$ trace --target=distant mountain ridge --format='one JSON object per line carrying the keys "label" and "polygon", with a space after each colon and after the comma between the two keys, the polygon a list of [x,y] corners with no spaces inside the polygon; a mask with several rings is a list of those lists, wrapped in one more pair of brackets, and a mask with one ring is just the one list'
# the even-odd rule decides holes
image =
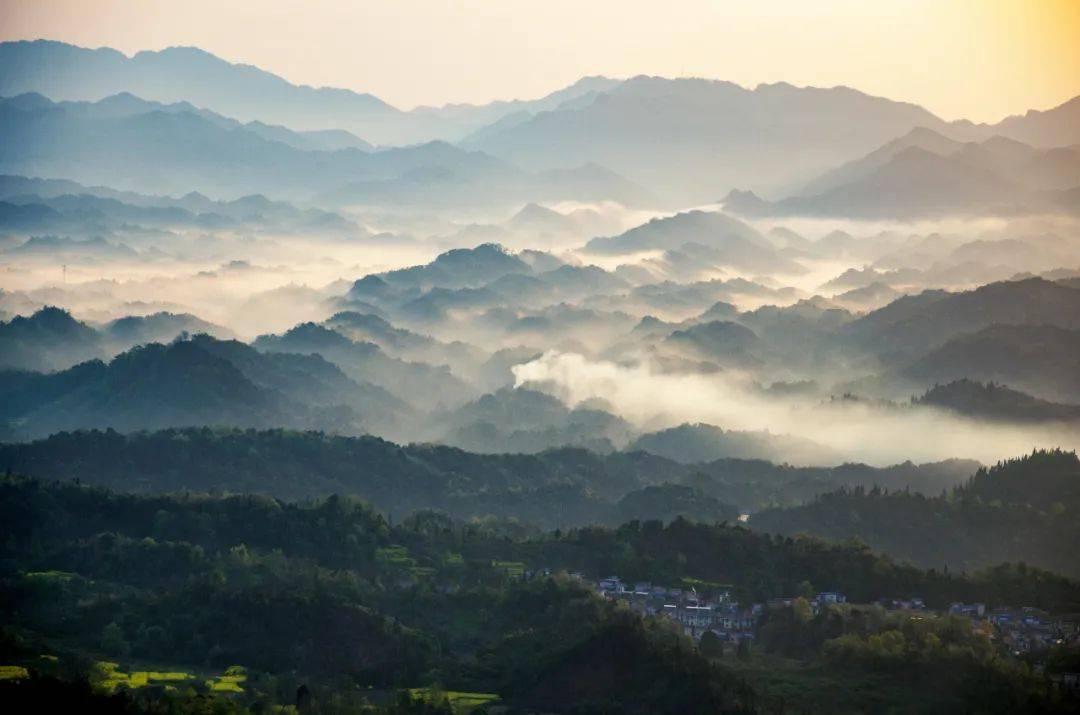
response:
{"label": "distant mountain ridge", "polygon": [[772,271],[799,273],[799,267],[776,250],[756,229],[736,218],[719,212],[694,210],[652,220],[616,236],[594,238],[587,243],[584,251],[600,255],[622,255],[661,250],[680,250],[689,245],[701,246],[712,251],[715,263],[749,271]]}
{"label": "distant mountain ridge", "polygon": [[129,92],[125,91],[104,97],[96,101],[72,100],[53,101],[41,93],[31,92],[13,95],[5,100],[7,104],[24,110],[47,109],[53,107],[71,110],[89,118],[103,119],[128,117],[153,111],[168,114],[194,114],[223,128],[245,130],[271,141],[279,142],[300,150],[323,151],[333,151],[350,148],[371,151],[375,149],[373,145],[347,131],[339,129],[296,131],[283,126],[269,124],[256,120],[244,123],[210,110],[201,108],[185,100],[167,103],[143,99]]}
{"label": "distant mountain ridge", "polygon": [[97,101],[107,96],[127,92],[147,99],[167,103],[186,101],[247,122],[260,121],[305,131],[347,130],[376,145],[403,145],[440,139],[455,140],[483,125],[495,122],[508,114],[553,108],[566,101],[613,86],[618,81],[600,77],[587,78],[535,101],[492,102],[486,105],[449,105],[440,108],[422,107],[410,112],[401,111],[373,95],[345,89],[297,85],[252,65],[231,63],[196,47],[170,47],[162,50],[139,52],[129,57],[111,48],[91,49],[49,40],[0,42],[0,97],[35,91],[54,99]]}
{"label": "distant mountain ridge", "polygon": [[807,183],[797,194],[778,201],[765,201],[752,192],[731,191],[723,202],[726,209],[745,216],[820,216],[866,218],[899,218],[989,214],[1009,214],[1070,210],[1067,192],[1080,187],[1080,145],[1040,148],[997,134],[980,141],[959,141],[939,132],[921,126],[865,155],[828,171]]}
{"label": "distant mountain ridge", "polygon": [[7,140],[0,145],[0,173],[67,179],[86,184],[106,184],[115,189],[177,195],[195,190],[226,197],[257,193],[333,204],[396,203],[452,205],[491,204],[577,199],[595,201],[612,200],[629,205],[650,201],[647,192],[600,166],[582,166],[559,173],[530,173],[478,151],[467,151],[442,141],[370,152],[355,148],[332,150],[301,148],[316,140],[282,128],[242,125],[224,117],[183,104],[163,106],[130,95],[93,102],[53,102],[41,95],[23,95],[0,99],[0,131]]}
{"label": "distant mountain ridge", "polygon": [[[336,89],[294,85],[279,77],[250,65],[232,64],[196,47],[172,47],[159,51],[142,51],[130,57],[110,48],[89,49],[50,40],[4,42],[0,47],[0,96],[36,91],[56,99],[96,100],[125,91],[152,100],[170,103],[184,100],[248,120],[274,121],[307,129],[349,128],[340,121],[328,126],[318,126],[313,122],[342,119],[357,116],[375,121],[401,113],[372,95]],[[281,121],[284,113],[291,122]]]}
{"label": "distant mountain ridge", "polygon": [[350,380],[337,367],[315,355],[263,354],[242,342],[217,340],[205,334],[164,344],[152,343],[133,348],[104,363],[95,359],[59,372],[0,371],[0,430],[18,438],[41,436],[63,430],[106,427],[127,431],[151,428],[216,424],[249,427],[331,427],[390,425],[409,410],[406,405],[379,387]]}
{"label": "distant mountain ridge", "polygon": [[572,106],[538,114],[528,120],[476,135],[465,143],[524,166],[547,168],[571,156],[603,164],[636,182],[683,202],[711,200],[726,188],[748,185],[775,190],[868,150],[919,125],[944,127],[946,123],[920,107],[870,96],[848,88],[799,88],[783,83],[747,89],[730,82],[641,76],[627,80],[582,107]]}
{"label": "distant mountain ridge", "polygon": [[975,333],[959,335],[902,370],[905,376],[924,382],[945,382],[964,378],[1008,384],[1045,400],[1080,402],[1080,329],[1070,329],[1049,325],[992,325]]}
{"label": "distant mountain ridge", "polygon": [[182,227],[208,229],[242,226],[273,226],[276,231],[312,231],[353,236],[365,236],[365,230],[339,214],[318,209],[300,209],[287,202],[271,200],[260,194],[247,195],[230,201],[216,201],[194,191],[180,197],[146,194],[85,185],[69,180],[42,179],[0,174],[0,229],[31,234],[31,242],[42,238],[33,234],[59,233],[67,237],[85,236],[91,239],[102,239],[116,229]]}
{"label": "distant mountain ridge", "polygon": [[76,320],[66,311],[53,307],[47,307],[29,316],[17,316],[7,322],[0,322],[0,370],[23,369],[53,370],[66,368],[78,362],[102,357],[104,353],[104,337],[88,326]]}
{"label": "distant mountain ridge", "polygon": [[37,92],[56,99],[97,100],[124,92],[167,104],[184,101],[235,118],[270,137],[279,125],[308,133],[306,143],[339,148],[343,138],[326,132],[343,129],[374,145],[405,145],[441,139],[480,149],[530,170],[553,170],[588,162],[605,166],[639,185],[681,205],[711,200],[732,188],[747,188],[773,193],[791,187],[921,126],[963,141],[980,141],[997,134],[1045,148],[1080,143],[1080,97],[1045,111],[1030,111],[993,125],[943,121],[918,105],[874,97],[850,88],[797,87],[783,82],[750,89],[725,81],[640,76],[622,80],[590,76],[539,99],[398,110],[374,96],[341,89],[298,86],[259,68],[228,62],[198,48],[182,47],[140,52],[131,57],[107,48],[92,50],[49,40],[0,43],[0,96]]}
{"label": "distant mountain ridge", "polygon": [[641,435],[627,447],[627,451],[641,450],[685,464],[711,462],[721,459],[764,460],[777,460],[782,458],[785,463],[804,465],[810,464],[817,465],[834,464],[840,461],[839,457],[828,449],[811,441],[787,435],[772,434],[767,432],[726,431],[709,424],[683,424],[675,427]]}
{"label": "distant mountain ridge", "polygon": [[962,379],[941,385],[936,385],[917,400],[918,404],[935,406],[973,417],[1016,422],[1080,421],[1080,405],[1059,403],[1042,400],[993,382],[983,383],[967,379]]}
{"label": "distant mountain ridge", "polygon": [[926,351],[937,347],[960,333],[973,333],[995,325],[1011,324],[1037,327],[1047,325],[1073,330],[1080,329],[1080,290],[1039,278],[1030,278],[1017,281],[1003,281],[982,286],[974,290],[955,293],[933,290],[910,296],[905,296],[844,326],[841,332],[848,338],[873,347],[875,351],[892,359],[900,359],[914,351]]}

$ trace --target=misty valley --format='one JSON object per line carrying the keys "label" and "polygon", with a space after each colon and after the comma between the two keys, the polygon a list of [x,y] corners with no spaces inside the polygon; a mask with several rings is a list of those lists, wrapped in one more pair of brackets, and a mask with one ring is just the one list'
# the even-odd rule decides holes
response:
{"label": "misty valley", "polygon": [[587,77],[538,99],[399,109],[367,93],[303,86],[190,46],[132,54],[41,40],[0,42],[0,701],[16,712],[231,713],[1063,713],[1080,711],[1080,98],[992,123],[944,120],[922,107],[848,89],[658,77]]}

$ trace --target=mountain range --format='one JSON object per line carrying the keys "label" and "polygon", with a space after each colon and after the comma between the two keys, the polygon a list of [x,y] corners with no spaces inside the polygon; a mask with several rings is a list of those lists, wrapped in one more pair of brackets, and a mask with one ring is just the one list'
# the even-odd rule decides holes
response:
{"label": "mountain range", "polygon": [[927,128],[917,128],[859,159],[837,167],[808,182],[796,195],[774,202],[765,201],[752,192],[733,191],[723,200],[726,209],[748,216],[824,216],[866,218],[916,218],[962,215],[1077,212],[1080,206],[1070,199],[1070,191],[1080,186],[1080,144],[1043,150],[997,134],[980,142],[960,142]]}
{"label": "mountain range", "polygon": [[688,201],[710,201],[730,187],[753,188],[769,194],[787,193],[828,169],[862,155],[913,130],[924,128],[963,142],[979,142],[1000,135],[1044,149],[1080,144],[1080,97],[1045,111],[1034,111],[991,125],[944,121],[918,106],[870,96],[846,87],[831,88],[797,87],[782,83],[747,89],[728,82],[695,79],[670,79],[641,76],[624,81],[586,104],[565,106],[504,127],[494,126],[463,142],[527,167],[544,167],[568,155],[600,163],[641,184]]}
{"label": "mountain range", "polygon": [[967,291],[953,293],[937,290],[925,291],[917,295],[905,296],[844,326],[841,331],[846,337],[869,347],[890,360],[901,360],[915,352],[934,349],[960,334],[970,334],[997,325],[1053,326],[1073,330],[1080,329],[1080,291],[1065,284],[1038,278],[1029,278],[1024,280],[998,282]]}
{"label": "mountain range", "polygon": [[[921,127],[962,142],[982,141],[998,135],[1045,149],[1080,144],[1080,97],[1047,111],[1030,111],[991,125],[944,121],[919,106],[871,96],[846,87],[817,88],[778,83],[749,89],[723,81],[638,76],[623,81],[590,76],[538,100],[419,108],[405,113],[371,95],[339,89],[298,86],[253,66],[232,64],[198,48],[176,47],[128,56],[107,48],[94,50],[43,40],[0,43],[0,97],[39,92],[55,100],[97,101],[125,93],[167,105],[186,102],[204,111],[232,117],[251,135],[286,143],[296,150],[412,144],[440,140],[457,142],[531,171],[568,170],[587,163],[602,166],[665,201],[684,206],[714,200],[731,189],[751,189],[770,196],[787,194],[816,176]],[[160,119],[151,130],[184,133],[190,127],[163,127]],[[362,194],[374,191],[365,181],[351,189]]]}
{"label": "mountain range", "polygon": [[145,315],[133,315],[113,320],[96,328],[74,318],[69,312],[53,307],[45,307],[28,316],[17,316],[6,322],[0,322],[0,369],[53,371],[62,370],[84,361],[95,359],[108,359],[135,346],[156,342],[167,343],[185,334],[203,334],[222,339],[234,338],[231,331],[188,314],[161,312]]}
{"label": "mountain range", "polygon": [[223,198],[263,192],[277,198],[319,199],[325,204],[399,203],[449,205],[484,205],[558,199],[613,200],[632,205],[648,200],[648,192],[596,165],[545,173],[528,173],[481,152],[463,150],[441,141],[373,152],[351,147],[331,151],[307,148],[306,136],[281,128],[270,134],[258,126],[243,125],[187,105],[163,106],[127,95],[111,96],[96,102],[54,102],[36,93],[0,99],[0,130],[6,138],[0,146],[0,172],[33,177],[63,178],[86,184],[106,184],[115,189],[164,194],[185,194],[193,188]]}
{"label": "mountain range", "polygon": [[325,236],[354,237],[368,236],[364,228],[338,213],[314,208],[299,208],[285,201],[273,201],[260,194],[252,194],[228,201],[216,201],[194,191],[179,197],[146,194],[87,185],[68,180],[50,180],[0,174],[0,229],[39,240],[46,235],[67,239],[137,240],[142,237],[153,237],[174,229],[205,231],[272,228],[276,232],[299,234],[312,233]]}
{"label": "mountain range", "polygon": [[493,127],[464,143],[527,167],[548,168],[570,156],[603,164],[643,185],[667,192],[663,195],[691,203],[712,200],[722,189],[745,185],[774,190],[849,158],[922,124],[943,123],[921,107],[872,97],[847,88],[798,88],[787,84],[765,85],[749,90],[729,82],[640,76],[627,80],[585,105],[560,108],[505,127]]}
{"label": "mountain range", "polygon": [[[194,47],[171,47],[158,51],[142,51],[130,57],[110,48],[89,49],[55,41],[39,40],[0,43],[0,97],[35,92],[60,100],[96,101],[126,91],[148,100],[169,103],[186,101],[247,122],[267,122],[309,132],[347,130],[376,145],[402,145],[441,139],[454,141],[485,125],[512,114],[546,110],[588,94],[608,89],[618,82],[601,77],[587,78],[536,101],[494,102],[484,106],[452,105],[440,108],[422,107],[410,112],[402,111],[370,94],[325,87],[299,86],[251,65],[234,64]],[[327,141],[333,135],[313,135]]]}
{"label": "mountain range", "polygon": [[253,427],[287,426],[329,429],[378,429],[376,425],[390,427],[410,411],[405,404],[379,387],[350,380],[339,368],[316,355],[263,354],[238,341],[220,341],[204,334],[166,344],[154,343],[138,346],[106,362],[92,360],[58,372],[42,373],[19,370],[0,371],[0,393],[5,404],[0,416],[7,438],[50,434],[58,431],[97,427],[131,431],[140,429],[211,424]]}

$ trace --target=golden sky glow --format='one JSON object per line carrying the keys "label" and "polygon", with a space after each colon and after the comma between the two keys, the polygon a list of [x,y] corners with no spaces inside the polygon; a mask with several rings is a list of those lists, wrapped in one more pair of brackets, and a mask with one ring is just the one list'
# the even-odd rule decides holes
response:
{"label": "golden sky glow", "polygon": [[725,79],[749,86],[782,80],[801,85],[849,85],[870,93],[919,103],[943,117],[995,121],[1008,114],[1054,106],[1080,93],[1080,0],[667,0],[382,0],[262,0],[255,2],[208,0],[0,0],[0,39],[52,38],[90,47],[111,46],[128,53],[174,45],[196,45],[229,60],[259,65],[294,82],[366,90],[400,107],[542,95],[587,74],[693,76]]}

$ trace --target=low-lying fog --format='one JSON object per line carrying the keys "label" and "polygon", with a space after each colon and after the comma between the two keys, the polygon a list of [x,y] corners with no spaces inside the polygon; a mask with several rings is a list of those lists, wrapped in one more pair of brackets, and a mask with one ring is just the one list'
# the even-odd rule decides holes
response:
{"label": "low-lying fog", "polygon": [[[454,216],[407,213],[349,216],[361,227],[354,236],[251,231],[244,233],[172,232],[162,238],[109,237],[107,245],[124,249],[111,252],[75,245],[51,253],[18,250],[30,236],[6,236],[0,253],[0,312],[22,315],[44,305],[63,307],[78,317],[98,321],[159,310],[189,312],[233,330],[239,337],[281,330],[303,320],[321,320],[333,312],[324,305],[326,298],[344,293],[348,283],[370,273],[378,273],[428,262],[450,248],[472,247],[483,242],[499,243],[510,250],[545,250],[573,264],[595,265],[609,271],[634,265],[653,269],[656,280],[674,279],[678,282],[740,279],[791,290],[787,295],[742,295],[736,304],[743,311],[767,305],[788,305],[805,296],[832,295],[822,287],[845,271],[879,264],[881,272],[920,269],[926,276],[905,276],[891,284],[906,292],[941,286],[954,291],[1028,272],[1036,273],[1064,267],[1062,254],[1074,256],[1080,245],[1078,222],[1070,217],[948,219],[939,221],[858,221],[814,218],[746,220],[796,259],[800,271],[764,273],[701,263],[679,281],[676,270],[664,263],[665,250],[652,250],[610,255],[583,250],[589,238],[606,228],[611,235],[674,212],[627,210],[615,204],[560,203],[548,207],[564,216],[589,214],[578,231],[562,227],[512,230],[513,214]],[[797,247],[773,236],[777,232],[793,232],[811,244],[841,235],[857,241],[861,248],[840,247],[827,255],[802,255]],[[959,248],[982,248],[984,261],[977,256],[950,263],[949,256]],[[1060,249],[1048,256],[1047,236],[1053,236]],[[678,320],[687,317],[676,310],[661,317]],[[719,205],[696,207],[699,210],[720,211]],[[879,307],[872,301],[855,309]]]}
{"label": "low-lying fog", "polygon": [[[499,213],[449,216],[431,212],[343,213],[334,229],[261,226],[224,230],[175,227],[152,232],[120,227],[103,238],[86,235],[51,238],[13,233],[0,245],[0,319],[29,314],[46,305],[61,307],[94,327],[121,317],[166,312],[192,314],[243,340],[285,331],[307,321],[322,322],[342,311],[369,313],[432,344],[419,349],[383,343],[367,334],[348,334],[354,340],[374,340],[391,358],[449,366],[449,374],[461,382],[452,395],[410,400],[410,385],[379,385],[413,406],[439,403],[451,410],[502,387],[527,387],[554,395],[569,408],[598,404],[630,425],[609,446],[623,448],[634,434],[697,421],[736,431],[764,432],[812,441],[840,458],[877,464],[962,457],[986,462],[1047,446],[1080,447],[1079,422],[1043,421],[1030,425],[978,419],[907,401],[938,381],[903,371],[921,352],[913,349],[907,363],[890,362],[865,343],[854,347],[838,338],[846,324],[903,296],[934,288],[959,291],[1028,274],[1055,280],[1080,276],[1080,225],[1075,218],[1037,217],[899,222],[807,219],[729,220],[712,236],[686,224],[688,214],[627,210],[614,203],[516,207]],[[469,248],[495,242],[526,261],[528,276],[458,272],[452,261],[429,272],[392,280],[393,297],[357,295],[352,284],[365,276],[426,264],[450,249]],[[455,441],[421,414],[417,431],[365,423],[374,432]],[[1043,400],[1059,397],[1044,382],[1021,380],[1019,386]],[[771,383],[813,386],[788,392],[764,388]],[[696,208],[707,218],[723,213],[714,205]],[[750,328],[742,334],[725,325],[733,321]],[[1077,403],[1074,395],[1062,393],[1060,402]],[[838,399],[845,391],[865,399]],[[611,249],[615,235],[626,248]]]}
{"label": "low-lying fog", "polygon": [[515,386],[547,391],[571,407],[600,399],[620,415],[645,430],[657,430],[685,423],[707,423],[738,431],[762,431],[808,439],[850,459],[874,465],[888,465],[910,460],[918,462],[964,457],[989,463],[1040,448],[1080,449],[1080,431],[1076,424],[1045,424],[1029,427],[975,420],[924,407],[832,400],[763,397],[746,374],[661,374],[646,365],[622,366],[611,362],[590,360],[578,354],[551,351],[532,361],[514,366]]}

